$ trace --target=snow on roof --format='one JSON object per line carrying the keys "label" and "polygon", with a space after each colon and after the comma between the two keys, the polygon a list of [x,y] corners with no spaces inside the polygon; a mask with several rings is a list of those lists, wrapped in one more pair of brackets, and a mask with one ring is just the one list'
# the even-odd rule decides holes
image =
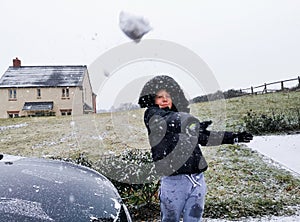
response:
{"label": "snow on roof", "polygon": [[10,66],[8,69],[0,79],[0,88],[15,87],[61,87],[82,86],[82,83],[84,75],[87,70],[87,67],[82,65],[78,65],[76,66],[24,66],[16,67]]}

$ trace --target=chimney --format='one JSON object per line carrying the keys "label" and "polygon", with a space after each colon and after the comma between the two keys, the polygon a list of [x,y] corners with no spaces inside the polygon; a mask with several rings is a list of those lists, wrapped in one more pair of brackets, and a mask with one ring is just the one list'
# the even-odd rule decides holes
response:
{"label": "chimney", "polygon": [[16,57],[17,58],[13,59],[13,67],[20,67],[21,65],[21,60],[20,60]]}

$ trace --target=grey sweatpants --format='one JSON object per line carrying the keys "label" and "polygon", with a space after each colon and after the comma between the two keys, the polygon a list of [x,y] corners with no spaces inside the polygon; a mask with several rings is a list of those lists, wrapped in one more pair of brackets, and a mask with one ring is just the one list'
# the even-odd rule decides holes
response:
{"label": "grey sweatpants", "polygon": [[206,186],[204,177],[203,172],[199,174],[187,175],[182,175],[168,176],[161,178],[160,194],[161,220],[163,222],[179,222],[182,215],[184,222],[200,222],[204,211],[204,207],[206,191]]}

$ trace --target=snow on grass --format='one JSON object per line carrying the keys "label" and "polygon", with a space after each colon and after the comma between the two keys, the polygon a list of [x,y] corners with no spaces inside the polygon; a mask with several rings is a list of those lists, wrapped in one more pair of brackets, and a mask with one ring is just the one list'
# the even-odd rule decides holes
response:
{"label": "snow on grass", "polygon": [[5,126],[0,126],[0,131],[2,131],[10,129],[15,129],[28,126],[28,124],[26,123],[22,123],[18,124]]}

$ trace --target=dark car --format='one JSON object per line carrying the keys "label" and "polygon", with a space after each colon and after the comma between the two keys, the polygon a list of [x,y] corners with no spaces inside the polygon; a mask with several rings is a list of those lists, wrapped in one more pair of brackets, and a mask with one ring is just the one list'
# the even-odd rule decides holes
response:
{"label": "dark car", "polygon": [[100,221],[117,221],[132,221],[127,208],[123,203],[118,192],[112,183],[105,177],[99,173],[89,168],[64,161],[44,159],[42,158],[26,158],[0,154],[0,171],[1,175],[0,184],[0,221],[18,221],[22,222],[29,221],[73,221],[77,222],[84,221],[91,221],[95,222]]}

